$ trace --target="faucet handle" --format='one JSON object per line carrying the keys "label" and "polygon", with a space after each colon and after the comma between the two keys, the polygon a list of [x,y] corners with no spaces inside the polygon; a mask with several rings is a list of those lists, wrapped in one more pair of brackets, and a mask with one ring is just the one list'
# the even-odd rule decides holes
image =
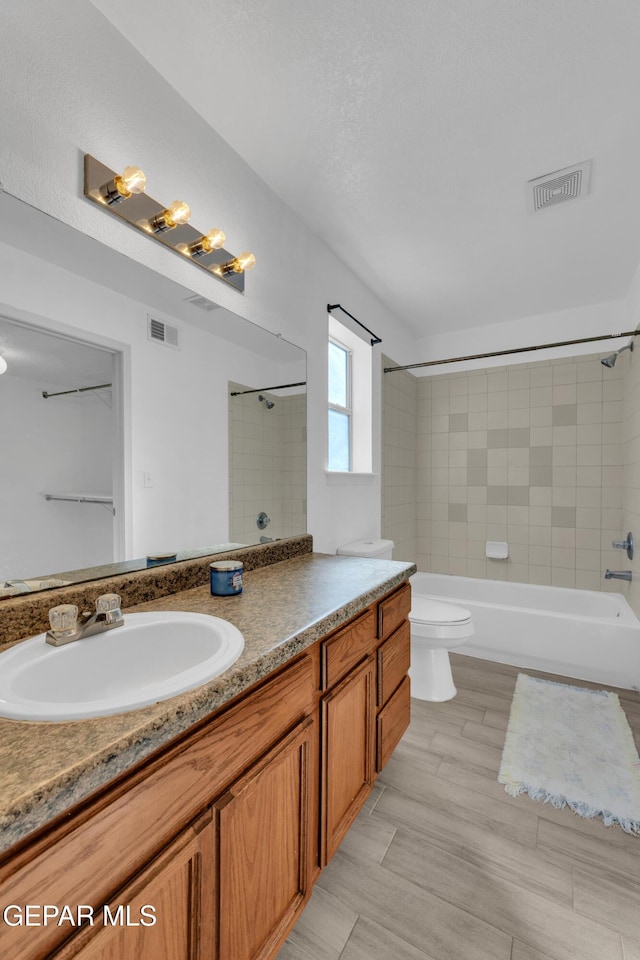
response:
{"label": "faucet handle", "polygon": [[116,610],[120,610],[121,604],[121,597],[113,592],[99,596],[96,600],[96,612],[105,614]]}
{"label": "faucet handle", "polygon": [[627,535],[626,540],[614,540],[612,543],[612,547],[626,550],[628,559],[632,560],[634,553],[634,540],[633,535],[630,531]]}
{"label": "faucet handle", "polygon": [[115,624],[123,621],[123,617],[121,611],[121,597],[113,592],[99,596],[96,600],[96,609],[97,615],[104,615],[105,624]]}
{"label": "faucet handle", "polygon": [[52,633],[58,638],[69,636],[75,632],[77,623],[78,613],[78,607],[73,604],[62,604],[50,609],[49,612],[49,620]]}

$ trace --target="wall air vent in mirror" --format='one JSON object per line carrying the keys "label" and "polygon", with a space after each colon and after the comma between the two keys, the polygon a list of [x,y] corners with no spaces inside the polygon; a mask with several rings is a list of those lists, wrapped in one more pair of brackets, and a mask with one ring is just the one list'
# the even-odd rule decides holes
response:
{"label": "wall air vent in mirror", "polygon": [[205,297],[195,294],[195,295],[185,298],[185,302],[189,303],[205,311],[210,312],[219,309],[219,305],[210,300]]}
{"label": "wall air vent in mirror", "polygon": [[179,332],[178,328],[148,315],[148,339],[179,349]]}

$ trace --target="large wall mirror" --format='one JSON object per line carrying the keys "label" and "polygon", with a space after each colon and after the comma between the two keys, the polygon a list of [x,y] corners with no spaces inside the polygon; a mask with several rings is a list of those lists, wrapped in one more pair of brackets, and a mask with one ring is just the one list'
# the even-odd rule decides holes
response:
{"label": "large wall mirror", "polygon": [[0,476],[0,596],[9,596],[214,552],[306,532],[306,353],[301,349],[5,193],[0,193],[0,353],[8,367],[0,377],[2,464]]}

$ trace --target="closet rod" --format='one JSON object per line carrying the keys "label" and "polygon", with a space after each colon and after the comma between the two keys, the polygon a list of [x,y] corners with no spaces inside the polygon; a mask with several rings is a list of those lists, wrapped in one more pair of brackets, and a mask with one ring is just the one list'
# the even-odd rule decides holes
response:
{"label": "closet rod", "polygon": [[44,391],[42,393],[42,397],[46,399],[57,396],[79,393],[113,387],[111,383],[106,383],[93,386],[89,386],[51,393]]}
{"label": "closet rod", "polygon": [[640,335],[640,329],[618,333],[614,333],[591,337],[556,342],[492,352],[410,364],[383,368],[385,373],[395,372],[444,364],[503,356],[584,343],[588,343],[628,336],[634,337]]}
{"label": "closet rod", "polygon": [[291,383],[267,387],[243,390],[244,391],[232,391],[229,396],[235,396],[260,392],[264,392],[281,389],[296,387],[306,385],[306,381],[301,381],[303,382]]}
{"label": "closet rod", "polygon": [[44,498],[48,501],[54,500],[75,502],[82,503],[92,503],[112,505],[113,503],[113,497],[108,497],[88,495],[78,494],[56,494],[46,493]]}

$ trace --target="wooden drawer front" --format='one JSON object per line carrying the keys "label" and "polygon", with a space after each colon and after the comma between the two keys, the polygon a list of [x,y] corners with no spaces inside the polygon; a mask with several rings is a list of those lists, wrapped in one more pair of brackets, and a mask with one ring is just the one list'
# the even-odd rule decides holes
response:
{"label": "wooden drawer front", "polygon": [[408,616],[411,608],[411,586],[407,583],[394,592],[388,599],[382,601],[378,606],[378,638],[384,639],[391,635]]}
{"label": "wooden drawer front", "polygon": [[368,610],[352,623],[321,644],[321,689],[326,690],[343,678],[355,665],[375,650],[376,642],[376,619],[373,610]]}
{"label": "wooden drawer front", "polygon": [[[311,657],[307,655],[200,730],[137,770],[75,815],[72,830],[63,823],[26,850],[5,862],[0,870],[0,902],[6,904],[80,904],[101,905],[189,823],[256,759],[308,712],[316,694],[317,679]],[[22,928],[23,935],[11,960],[27,960],[44,955],[58,945],[69,932],[68,925]]]}
{"label": "wooden drawer front", "polygon": [[377,693],[377,704],[380,708],[386,703],[407,674],[410,666],[410,623],[406,621],[379,647],[377,655],[378,662]]}
{"label": "wooden drawer front", "polygon": [[410,680],[407,676],[385,707],[380,712],[377,718],[377,771],[379,772],[383,769],[410,722]]}

